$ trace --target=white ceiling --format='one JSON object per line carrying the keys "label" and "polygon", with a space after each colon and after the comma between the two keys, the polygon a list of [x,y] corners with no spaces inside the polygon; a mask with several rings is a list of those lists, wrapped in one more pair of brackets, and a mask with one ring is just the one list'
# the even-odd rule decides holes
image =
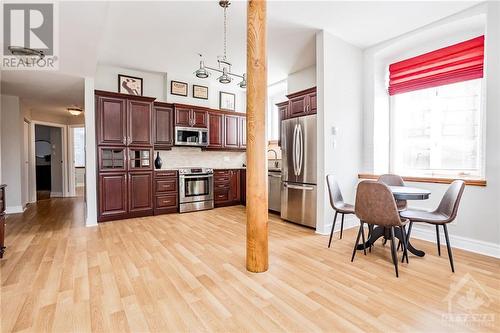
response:
{"label": "white ceiling", "polygon": [[[30,95],[31,101],[44,100],[44,108],[63,107],[63,103],[79,104],[68,99],[79,95],[83,104],[83,86],[75,83],[74,77],[93,76],[97,63],[157,72],[193,73],[198,63],[197,52],[204,53],[208,65],[214,65],[216,56],[222,54],[222,9],[214,1],[175,1],[153,2],[138,1],[118,2],[60,2],[60,73],[68,74],[57,77],[38,72],[2,72],[2,93]],[[315,64],[315,32],[323,29],[361,48],[365,48],[413,30],[475,5],[479,1],[363,1],[268,1],[268,84],[285,79],[288,74]],[[233,0],[228,12],[228,56],[232,60],[234,72],[243,73],[245,68],[246,36],[246,2]],[[52,89],[43,83],[47,75],[54,86],[79,89],[81,94],[70,93],[65,89]],[[51,90],[50,106],[46,97],[45,90]],[[57,99],[54,94],[62,95]]]}

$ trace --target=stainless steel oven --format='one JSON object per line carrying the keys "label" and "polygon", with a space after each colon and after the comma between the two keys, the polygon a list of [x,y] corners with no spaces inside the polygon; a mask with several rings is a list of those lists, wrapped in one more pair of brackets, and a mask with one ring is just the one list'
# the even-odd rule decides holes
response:
{"label": "stainless steel oven", "polygon": [[204,128],[184,127],[175,127],[175,145],[190,146],[208,146],[208,129]]}
{"label": "stainless steel oven", "polygon": [[213,170],[206,168],[186,168],[179,170],[179,208],[181,213],[200,210],[211,209],[214,207],[213,192]]}

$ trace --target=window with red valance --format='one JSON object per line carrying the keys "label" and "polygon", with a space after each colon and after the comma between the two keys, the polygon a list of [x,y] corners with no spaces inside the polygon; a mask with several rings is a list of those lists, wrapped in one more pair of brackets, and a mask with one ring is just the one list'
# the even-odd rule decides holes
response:
{"label": "window with red valance", "polygon": [[484,57],[484,36],[480,36],[466,41],[395,63],[391,64],[389,68],[390,75],[389,80],[389,94],[392,95],[465,81],[483,77]]}

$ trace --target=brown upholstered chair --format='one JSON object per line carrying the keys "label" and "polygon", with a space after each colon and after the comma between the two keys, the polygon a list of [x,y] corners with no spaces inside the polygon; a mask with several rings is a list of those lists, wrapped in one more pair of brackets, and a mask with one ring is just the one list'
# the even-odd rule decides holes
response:
{"label": "brown upholstered chair", "polygon": [[[380,176],[379,175],[378,181],[383,183],[389,186],[405,186],[405,184],[401,176],[393,174],[385,174]],[[404,211],[407,207],[407,201],[405,200],[396,200],[396,203],[399,211]]]}
{"label": "brown upholstered chair", "polygon": [[439,257],[441,255],[440,246],[439,226],[442,225],[444,230],[448,254],[452,272],[454,272],[454,266],[452,254],[447,228],[447,224],[452,222],[456,218],[460,201],[465,187],[464,181],[460,180],[455,180],[450,185],[444,195],[438,207],[433,211],[429,211],[414,209],[408,209],[400,213],[401,217],[406,218],[410,220],[410,224],[407,237],[409,239],[413,222],[422,222],[435,225],[437,241],[438,253]]}
{"label": "brown upholstered chair", "polygon": [[[395,268],[396,275],[398,278],[398,270],[397,255],[394,237],[395,232],[395,228],[400,228],[403,242],[403,257],[408,258],[407,249],[406,232],[403,226],[410,221],[400,218],[394,197],[390,189],[384,183],[372,181],[363,181],[358,184],[355,205],[355,214],[360,220],[360,227],[358,233],[351,260],[353,262],[361,234],[365,244],[364,229],[364,223],[371,225],[376,225],[390,229],[391,241],[391,251],[393,263]],[[364,252],[366,256],[366,250],[363,246]]]}
{"label": "brown upholstered chair", "polygon": [[326,176],[327,185],[329,190],[330,201],[331,207],[335,210],[335,214],[329,240],[328,247],[330,247],[334,230],[335,225],[338,213],[342,214],[341,215],[341,220],[340,239],[342,239],[343,228],[344,222],[344,214],[354,214],[354,206],[350,204],[345,203],[341,192],[338,183],[331,174]]}

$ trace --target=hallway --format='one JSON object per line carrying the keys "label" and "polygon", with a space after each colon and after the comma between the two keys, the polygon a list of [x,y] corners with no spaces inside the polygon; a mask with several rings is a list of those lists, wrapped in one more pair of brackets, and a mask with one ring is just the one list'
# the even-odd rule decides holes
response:
{"label": "hallway", "polygon": [[452,325],[455,329],[493,331],[493,327],[464,327],[442,320],[448,312],[448,304],[444,300],[449,291],[449,281],[458,282],[468,273],[483,287],[492,301],[488,308],[499,319],[500,273],[499,260],[459,250],[455,251],[457,273],[450,272],[446,256],[438,257],[434,244],[415,240],[415,245],[429,253],[423,258],[410,257],[410,266],[402,263],[399,280],[393,276],[388,247],[378,244],[366,257],[360,252],[352,264],[350,258],[354,237],[354,229],[348,230],[341,241],[336,234],[331,250],[326,247],[328,237],[315,234],[311,230],[283,222],[270,215],[270,270],[263,274],[252,274],[245,271],[245,211],[242,205],[187,214],[174,214],[104,223],[96,227],[84,227],[84,199],[56,198],[31,205],[25,213],[7,217],[6,256],[0,261],[2,332],[33,331],[81,331],[123,332],[134,331],[283,331],[436,331]]}

